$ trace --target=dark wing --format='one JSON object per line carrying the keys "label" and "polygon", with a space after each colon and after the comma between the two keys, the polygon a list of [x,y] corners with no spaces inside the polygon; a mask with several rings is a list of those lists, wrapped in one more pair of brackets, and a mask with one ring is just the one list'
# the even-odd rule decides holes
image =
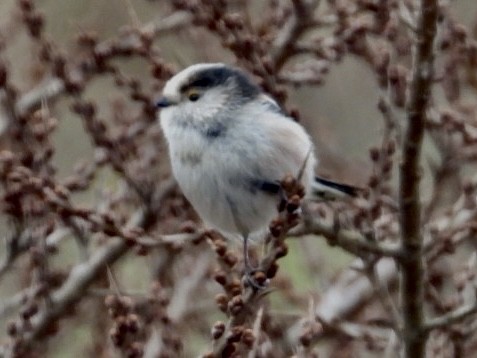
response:
{"label": "dark wing", "polygon": [[345,184],[336,182],[316,176],[315,177],[315,182],[313,186],[313,190],[314,194],[321,198],[327,199],[339,197],[346,195],[353,197],[356,197],[362,190],[360,188]]}

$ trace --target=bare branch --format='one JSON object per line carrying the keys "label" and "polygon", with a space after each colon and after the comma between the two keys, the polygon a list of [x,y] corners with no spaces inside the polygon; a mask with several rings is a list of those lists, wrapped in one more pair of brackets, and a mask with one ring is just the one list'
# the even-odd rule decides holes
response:
{"label": "bare branch", "polygon": [[126,241],[121,239],[111,239],[111,242],[98,250],[87,262],[77,265],[71,272],[67,280],[60,288],[51,295],[51,301],[49,306],[32,319],[32,328],[22,339],[23,343],[28,346],[44,334],[48,326],[63,316],[68,309],[76,302],[82,298],[85,292],[91,284],[98,276],[99,272],[103,271],[106,267],[112,264],[127,252],[128,246]]}
{"label": "bare branch", "polygon": [[304,0],[293,0],[293,13],[283,28],[278,34],[273,45],[273,49],[271,55],[272,61],[274,64],[275,68],[279,69],[283,66],[298,39],[313,23],[314,11],[320,1],[313,0],[311,1]]}
{"label": "bare branch", "polygon": [[323,236],[327,239],[328,243],[333,246],[338,246],[347,251],[357,256],[362,256],[371,254],[375,254],[381,256],[399,258],[403,254],[399,244],[387,243],[380,243],[367,240],[363,235],[356,231],[354,231],[337,228],[332,224],[328,224],[321,220],[312,220],[306,224],[305,228],[302,234],[311,234]]}
{"label": "bare branch", "polygon": [[463,306],[453,311],[439,317],[429,319],[424,323],[423,329],[427,332],[436,329],[447,328],[456,323],[460,323],[473,315],[477,314],[477,302]]}
{"label": "bare branch", "polygon": [[415,46],[415,56],[413,62],[413,70],[407,112],[408,121],[403,143],[402,164],[400,170],[400,193],[401,235],[405,259],[400,261],[402,272],[402,282],[401,297],[403,304],[403,326],[404,352],[405,357],[419,358],[425,356],[426,335],[422,331],[424,319],[424,269],[422,253],[423,242],[421,220],[420,186],[421,172],[420,162],[421,158],[421,151],[428,108],[431,95],[434,70],[434,41],[436,34],[437,20],[439,9],[437,0],[421,0],[420,5],[420,14],[417,27]]}
{"label": "bare branch", "polygon": [[[63,93],[66,89],[63,81],[58,78],[49,78],[46,82],[42,83],[28,92],[22,95],[17,101],[15,105],[16,113],[23,114],[35,108],[39,107],[42,101],[46,101],[54,99]],[[139,31],[150,34],[155,38],[164,34],[176,31],[188,24],[191,20],[190,14],[186,12],[176,12],[166,17],[158,19],[144,25]],[[120,39],[123,43],[127,43],[131,41],[131,36],[127,36]],[[107,43],[111,40],[107,40],[103,43]]]}

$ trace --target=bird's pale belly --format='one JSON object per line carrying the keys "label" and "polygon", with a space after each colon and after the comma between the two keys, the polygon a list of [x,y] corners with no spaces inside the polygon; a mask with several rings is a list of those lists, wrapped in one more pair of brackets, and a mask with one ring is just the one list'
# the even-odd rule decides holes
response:
{"label": "bird's pale belly", "polygon": [[276,205],[276,198],[268,196],[258,192],[253,192],[241,187],[231,185],[227,180],[216,176],[217,171],[200,164],[195,166],[178,166],[174,168],[174,174],[184,194],[201,218],[209,226],[230,233],[237,233],[244,236],[266,228],[268,224],[277,214]]}

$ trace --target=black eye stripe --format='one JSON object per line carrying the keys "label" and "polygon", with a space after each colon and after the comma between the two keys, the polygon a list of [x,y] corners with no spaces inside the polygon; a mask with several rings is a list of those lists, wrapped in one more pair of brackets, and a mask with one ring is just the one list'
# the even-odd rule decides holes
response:
{"label": "black eye stripe", "polygon": [[213,87],[219,84],[220,84],[220,82],[212,77],[202,77],[191,82],[189,85],[190,88],[194,87],[203,88]]}
{"label": "black eye stripe", "polygon": [[216,87],[221,85],[225,85],[228,81],[232,80],[236,83],[237,87],[240,91],[243,98],[248,99],[256,97],[260,92],[259,87],[251,81],[247,75],[241,71],[237,69],[225,66],[215,67],[207,68],[196,73],[193,78],[180,89],[182,93],[184,93],[192,88],[205,89]]}
{"label": "black eye stripe", "polygon": [[232,77],[236,71],[226,67],[218,67],[206,69],[196,74],[196,76],[188,83],[188,87],[211,88],[225,83],[228,79]]}

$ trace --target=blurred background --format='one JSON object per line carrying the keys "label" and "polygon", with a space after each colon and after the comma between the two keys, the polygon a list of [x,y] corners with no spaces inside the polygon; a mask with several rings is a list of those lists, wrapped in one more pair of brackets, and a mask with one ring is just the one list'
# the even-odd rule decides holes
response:
{"label": "blurred background", "polygon": [[[288,109],[298,108],[301,121],[315,141],[320,164],[317,170],[322,175],[359,187],[367,187],[374,163],[370,160],[370,149],[381,145],[385,127],[382,114],[378,108],[379,99],[388,95],[377,83],[376,72],[362,57],[347,53],[337,61],[328,61],[317,85],[283,84],[289,98],[281,104]],[[84,49],[77,45],[78,34],[95,33],[99,43],[120,38],[132,28],[143,28],[151,24],[159,24],[179,12],[169,0],[122,0],[35,0],[34,7],[44,15],[43,37],[54,44],[54,51],[73,63],[84,56]],[[95,162],[100,152],[80,116],[71,109],[77,99],[94,102],[98,116],[113,130],[123,117],[139,119],[145,105],[140,101],[131,101],[131,87],[118,86],[118,76],[96,74],[86,81],[80,94],[62,94],[39,102],[58,123],[50,138],[55,149],[51,163],[56,170],[55,178],[59,182],[66,180],[81,163]],[[294,316],[306,315],[309,302],[320,299],[320,292],[324,292],[353,260],[353,256],[340,249],[328,246],[326,241],[312,237],[289,242],[289,254],[280,263],[280,273],[286,273],[285,285],[292,285],[295,297],[272,294],[270,298],[272,308]],[[49,83],[53,76],[51,62],[38,60],[41,46],[26,32],[18,0],[1,0],[0,5],[1,59],[8,68],[10,81],[22,95]],[[205,28],[185,23],[154,37],[155,54],[172,73],[194,63],[219,61],[244,67],[214,33]],[[73,310],[79,310],[74,319],[66,319],[58,333],[44,345],[38,356],[59,357],[95,356],[100,350],[103,357],[112,356],[110,342],[102,352],[98,347],[98,335],[106,336],[112,322],[97,313],[102,310],[105,293],[98,288],[89,292],[96,300]],[[114,279],[124,292],[139,296],[150,290],[153,269],[162,256],[152,249],[145,257],[133,253],[124,255],[114,266]],[[214,308],[213,295],[220,291],[220,286],[212,281],[197,301],[211,316],[201,318],[207,323],[194,327],[196,316],[191,315],[189,326],[180,330],[187,338],[182,356],[193,356],[206,351],[209,344],[207,327],[211,327],[214,321],[224,318],[223,314]],[[0,279],[0,328],[4,333],[19,307],[9,306],[15,294],[24,290],[30,283],[28,269],[30,257],[26,255],[19,258]],[[75,205],[94,208],[101,207],[105,197],[121,188],[124,179],[110,166],[98,167],[93,181],[87,189],[72,193],[71,199]],[[166,76],[155,78],[151,75],[151,59],[138,56],[120,56],[111,60],[125,78],[139,81],[144,92],[153,96],[159,95]],[[58,253],[48,261],[51,268],[60,268],[65,273],[84,259],[82,251],[69,233],[58,245]],[[454,20],[471,31],[476,28],[477,4],[470,0],[454,0],[449,11]],[[288,1],[237,1],[234,8],[247,10],[252,24],[258,24],[270,9],[270,3],[284,4]],[[168,175],[168,160],[157,123],[150,122],[151,137],[162,168],[155,174],[162,179]],[[184,217],[198,225],[194,214],[182,200],[177,206],[187,207],[176,222],[164,221],[155,228],[159,234],[176,233]],[[430,162],[439,158],[434,142],[426,140],[424,153],[426,173],[430,172]],[[431,201],[433,180],[427,174],[423,182],[425,200]],[[475,103],[475,93],[471,87],[463,87],[461,102]],[[376,353],[363,348],[362,354],[345,353],[328,356],[353,357],[380,356],[380,350]],[[298,56],[285,65],[285,69],[297,68],[308,60]],[[433,104],[441,110],[449,105],[439,88],[434,98],[443,102]],[[326,14],[333,8],[329,1],[319,5],[316,14]],[[390,191],[396,193],[397,167],[393,168]],[[2,218],[2,233],[12,230],[7,216]],[[340,343],[325,341],[319,346],[322,352],[328,352],[326,346]],[[398,121],[405,119],[404,110],[399,109],[394,112]],[[191,259],[196,253],[192,250],[183,262],[195,264]],[[110,276],[98,279],[106,286]],[[9,147],[4,138],[0,144],[3,149]],[[326,34],[332,31],[324,27],[319,34]],[[3,122],[2,129],[6,134],[7,124]],[[150,170],[147,166],[136,170]]]}

